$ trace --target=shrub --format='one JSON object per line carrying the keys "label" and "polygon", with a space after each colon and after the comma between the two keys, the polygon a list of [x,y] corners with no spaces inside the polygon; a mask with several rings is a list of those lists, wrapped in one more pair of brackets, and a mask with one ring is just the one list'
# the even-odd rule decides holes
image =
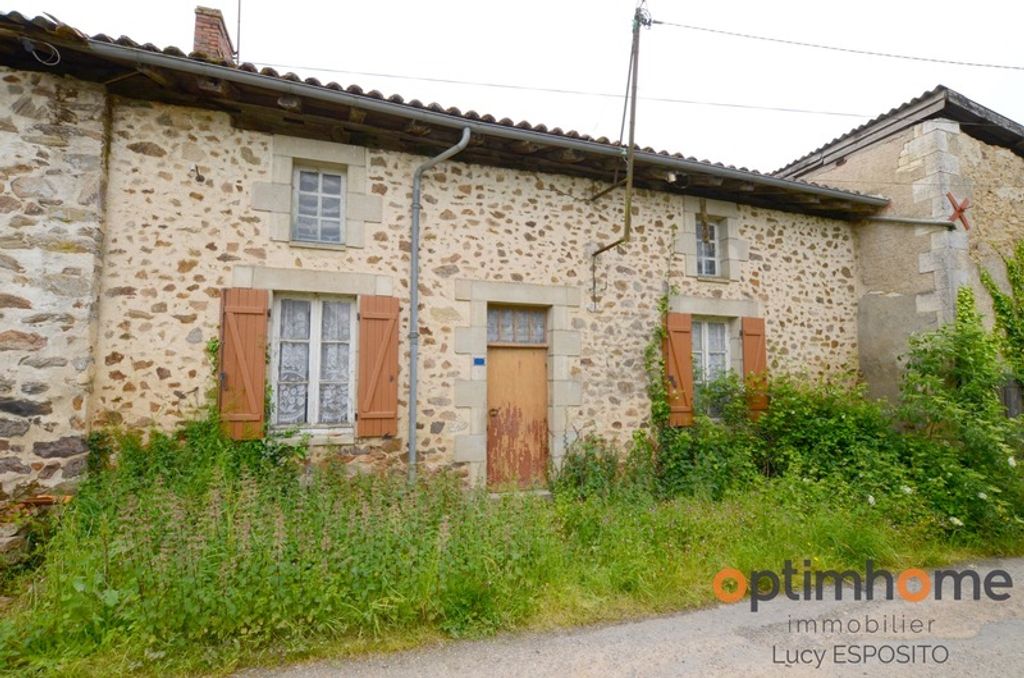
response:
{"label": "shrub", "polygon": [[[693,426],[674,429],[668,425],[667,394],[662,383],[648,388],[652,401],[652,425],[655,431],[651,439],[651,469],[655,475],[654,486],[661,497],[700,494],[719,499],[729,490],[747,484],[756,472],[751,462],[757,443],[749,417],[744,386],[734,373],[729,374],[702,385],[695,397]],[[653,354],[656,341],[652,341],[648,358],[650,375],[663,374],[663,362]],[[661,404],[655,403],[654,398],[664,399]]]}
{"label": "shrub", "polygon": [[662,496],[669,497],[681,495],[703,495],[719,500],[728,490],[748,484],[755,472],[752,462],[749,437],[737,433],[724,423],[703,415],[697,415],[692,426],[681,429],[674,436],[666,436],[667,443],[658,452],[656,467],[659,492]]}
{"label": "shrub", "polygon": [[768,390],[771,406],[755,422],[750,419],[745,391],[737,378],[731,375],[706,386],[698,397],[697,410],[717,412],[717,418],[698,413],[692,426],[662,434],[663,445],[658,451],[657,464],[660,487],[665,496],[702,493],[718,499],[732,489],[749,485],[756,477],[792,476],[813,481],[830,480],[835,493],[849,493],[861,499],[874,494],[885,493],[906,484],[905,470],[900,466],[899,439],[891,414],[882,404],[868,400],[859,387],[839,383],[803,384],[787,378],[772,380]]}
{"label": "shrub", "polygon": [[1024,483],[1015,463],[1024,448],[1024,419],[1007,420],[998,396],[1007,370],[998,353],[999,343],[984,329],[969,288],[959,290],[956,322],[912,339],[898,408],[868,399],[861,386],[841,380],[812,384],[782,377],[771,380],[768,390],[770,406],[755,423],[749,419],[743,384],[733,374],[697,389],[694,424],[684,428],[668,427],[668,410],[660,351],[663,329],[657,329],[645,355],[652,399],[652,435],[638,440],[645,441],[659,492],[663,497],[704,494],[717,499],[760,478],[790,478],[803,482],[789,484],[791,501],[800,501],[800,493],[815,501],[821,486],[853,507],[863,503],[879,505],[909,521],[943,525],[946,530],[970,535],[1018,533],[1024,528]]}
{"label": "shrub", "polygon": [[618,450],[598,436],[589,433],[570,445],[557,468],[551,465],[548,471],[548,481],[550,490],[555,494],[562,494],[578,498],[585,498],[591,496],[608,496],[620,482],[619,471],[620,455]]}
{"label": "shrub", "polygon": [[891,491],[906,484],[905,469],[901,467],[899,453],[900,441],[890,412],[881,403],[869,400],[860,386],[837,383],[802,384],[788,379],[777,379],[770,386],[771,407],[758,420],[757,431],[760,441],[756,463],[765,475],[790,475],[815,481],[828,480],[834,484],[836,491],[844,491],[847,485],[856,485],[859,497]]}
{"label": "shrub", "polygon": [[904,462],[925,494],[948,521],[947,526],[981,532],[997,533],[1024,523],[1024,483],[1014,461],[1022,450],[1021,421],[1006,419],[999,395],[1006,369],[999,355],[997,343],[984,328],[970,288],[960,288],[958,295],[956,320],[936,331],[912,338],[906,373],[901,393],[900,420],[907,433],[904,449]]}

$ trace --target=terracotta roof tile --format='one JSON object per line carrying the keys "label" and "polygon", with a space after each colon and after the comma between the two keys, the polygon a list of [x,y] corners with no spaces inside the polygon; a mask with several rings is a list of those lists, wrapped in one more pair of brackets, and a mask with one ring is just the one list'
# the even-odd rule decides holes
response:
{"label": "terracotta roof tile", "polygon": [[811,157],[840,142],[863,131],[868,128],[917,104],[924,100],[947,90],[946,86],[940,85],[910,100],[891,109],[887,112],[879,115],[860,125],[834,138],[830,141],[788,163],[784,166],[771,173],[777,175],[806,159]]}
{"label": "terracotta roof tile", "polygon": [[[506,117],[498,120],[492,115],[479,113],[473,110],[462,113],[459,108],[451,107],[447,108],[435,102],[424,104],[418,99],[405,100],[397,94],[386,99],[412,108],[426,108],[432,111],[466,119],[514,127],[543,134],[580,139],[605,145],[625,147],[621,142],[610,140],[607,136],[594,137],[571,130],[565,132],[559,127],[550,128],[542,124],[533,124],[525,120],[517,123]],[[197,52],[189,52],[186,58],[232,68],[269,77],[295,82],[302,82],[314,86],[375,99],[385,99],[384,95],[376,90],[365,91],[357,85],[353,84],[346,87],[332,81],[325,84],[314,78],[303,80],[294,73],[281,74],[272,67],[259,68],[250,62],[235,64],[222,61]],[[114,44],[179,57],[185,56],[185,52],[174,46],[159,48],[150,43],[140,44],[125,36],[114,39],[101,32],[89,38],[79,32],[83,40]],[[11,24],[28,29],[30,25],[52,35],[63,24],[58,24],[44,17],[39,17],[29,20],[18,12],[0,13],[0,25]],[[756,176],[769,176],[755,170],[703,160],[677,152],[636,147],[644,152],[703,164],[709,166],[744,172]],[[786,179],[792,183],[830,189],[854,196],[864,196],[865,194],[846,189],[837,189],[821,184],[795,179]]]}

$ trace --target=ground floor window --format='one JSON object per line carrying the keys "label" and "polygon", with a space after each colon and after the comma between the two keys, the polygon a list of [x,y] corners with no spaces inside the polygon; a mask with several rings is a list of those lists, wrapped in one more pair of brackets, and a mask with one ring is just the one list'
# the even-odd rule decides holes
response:
{"label": "ground floor window", "polygon": [[1024,390],[1021,383],[1014,378],[1010,378],[1001,389],[1000,396],[1008,417],[1019,417],[1024,411]]}
{"label": "ground floor window", "polygon": [[692,326],[692,353],[694,382],[700,384],[705,384],[725,374],[729,368],[729,342],[726,322],[694,319]]}
{"label": "ground floor window", "polygon": [[356,314],[353,299],[329,296],[280,294],[275,296],[272,316],[273,334],[271,358],[274,423],[283,426],[335,427],[349,426],[353,421],[354,366],[356,348],[354,344]]}

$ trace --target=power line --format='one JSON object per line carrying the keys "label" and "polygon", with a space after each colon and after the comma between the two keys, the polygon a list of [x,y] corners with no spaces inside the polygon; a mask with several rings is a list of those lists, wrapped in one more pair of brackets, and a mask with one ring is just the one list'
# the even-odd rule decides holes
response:
{"label": "power line", "polygon": [[749,34],[686,24],[655,20],[652,22],[656,24],[733,37],[756,40],[788,45],[820,49],[854,54],[905,60],[970,67],[1024,71],[1024,66],[950,60],[944,59],[849,48],[771,37]]}
{"label": "power line", "polygon": [[[463,85],[522,91],[527,91],[557,94],[621,99],[623,95],[607,92],[602,92],[555,88],[549,88],[499,83],[401,75],[375,72],[366,72],[298,65],[291,65],[255,62],[259,65],[279,69],[307,70],[328,73],[407,80],[457,85]],[[664,103],[694,105],[740,109],[859,118],[869,118],[868,114],[787,107],[765,106],[760,105],[662,97],[638,96],[638,100]]]}

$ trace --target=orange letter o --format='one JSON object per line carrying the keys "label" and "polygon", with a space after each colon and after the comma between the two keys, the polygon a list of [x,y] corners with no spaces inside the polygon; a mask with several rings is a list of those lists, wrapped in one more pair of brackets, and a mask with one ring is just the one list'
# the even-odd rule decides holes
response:
{"label": "orange letter o", "polygon": [[[743,598],[747,590],[748,585],[745,576],[738,570],[734,568],[724,568],[717,573],[713,580],[713,590],[717,598],[721,601],[727,603],[733,603],[738,601]],[[724,582],[730,579],[734,580],[736,584],[736,589],[732,592],[727,591],[724,587]]]}
{"label": "orange letter o", "polygon": [[[910,568],[901,572],[897,579],[897,589],[901,597],[909,602],[919,602],[925,599],[929,594],[931,590],[931,583],[927,573],[923,570],[918,568]],[[908,584],[911,579],[916,579],[921,583],[920,590],[915,593],[910,591]]]}

